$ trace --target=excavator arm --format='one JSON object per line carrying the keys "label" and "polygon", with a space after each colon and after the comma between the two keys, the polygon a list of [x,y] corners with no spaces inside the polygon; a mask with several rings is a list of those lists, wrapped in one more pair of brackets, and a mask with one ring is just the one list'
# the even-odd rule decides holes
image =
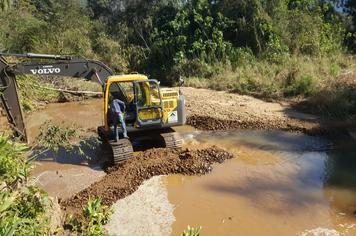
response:
{"label": "excavator arm", "polygon": [[[75,78],[81,78],[99,83],[104,86],[109,76],[114,75],[111,69],[103,63],[98,61],[74,58],[70,56],[39,54],[18,54],[0,53],[0,102],[6,114],[9,124],[18,135],[25,141],[27,141],[26,128],[22,111],[19,100],[16,79],[16,75],[26,74],[35,76],[39,75],[46,76],[63,76]],[[34,62],[12,63],[8,63],[5,59],[5,57],[12,57],[34,59]],[[45,62],[42,60],[49,60]]]}

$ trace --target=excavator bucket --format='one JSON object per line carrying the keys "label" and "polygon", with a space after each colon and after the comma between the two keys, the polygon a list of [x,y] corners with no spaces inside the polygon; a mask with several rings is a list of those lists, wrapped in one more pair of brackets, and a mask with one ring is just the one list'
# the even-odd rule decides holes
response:
{"label": "excavator bucket", "polygon": [[0,103],[4,112],[6,113],[7,118],[10,125],[17,134],[19,136],[23,139],[23,141],[27,142],[26,128],[25,126],[24,119],[21,107],[19,101],[17,87],[16,79],[14,74],[6,71],[8,67],[6,60],[0,56]]}

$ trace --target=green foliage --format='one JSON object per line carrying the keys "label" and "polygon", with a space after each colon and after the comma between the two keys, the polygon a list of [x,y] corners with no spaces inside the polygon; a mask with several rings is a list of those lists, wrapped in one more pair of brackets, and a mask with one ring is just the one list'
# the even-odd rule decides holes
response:
{"label": "green foliage", "polygon": [[201,227],[197,228],[195,228],[188,226],[189,227],[185,230],[184,231],[181,235],[184,236],[198,236],[200,235]]}
{"label": "green foliage", "polygon": [[92,200],[89,200],[87,205],[83,210],[83,215],[86,219],[85,223],[87,224],[84,226],[87,230],[88,235],[94,236],[97,235],[102,235],[103,233],[103,225],[107,223],[110,217],[110,213],[105,206],[102,206],[101,201],[101,199],[96,199]]}
{"label": "green foliage", "polygon": [[22,187],[13,191],[2,191],[0,194],[0,235],[45,235],[48,231],[48,225],[49,219],[47,213],[51,203],[46,194],[35,187],[31,186],[27,187]]}
{"label": "green foliage", "polygon": [[0,185],[1,189],[0,194],[0,235],[45,235],[48,231],[48,225],[49,219],[47,213],[51,203],[45,193],[27,182],[27,178],[31,169],[31,166],[23,155],[26,146],[10,142],[6,137],[0,136]]}
{"label": "green foliage", "polygon": [[[276,97],[291,96],[314,96],[331,78],[335,79],[345,67],[328,59],[337,55],[354,52],[356,35],[355,30],[355,1],[289,0],[264,1],[260,0],[234,0],[222,1],[190,0],[186,1],[168,0],[145,1],[115,0],[88,1],[74,0],[22,0],[12,2],[11,10],[0,11],[2,26],[0,30],[0,50],[19,52],[29,51],[42,53],[75,54],[104,61],[118,73],[140,72],[160,80],[164,84],[173,84],[180,75],[193,78],[188,83],[200,86],[260,96]],[[25,111],[36,110],[38,102],[58,100],[59,93],[37,89],[39,84],[34,81],[27,83],[32,78],[24,77],[18,81]],[[332,4],[336,4],[343,9],[344,14],[337,8]]]}
{"label": "green foliage", "polygon": [[[45,1],[33,0],[14,1],[14,7],[9,11],[0,12],[2,27],[0,31],[0,50],[5,50],[18,52],[29,51],[45,53],[73,54],[102,60],[118,72],[142,72],[157,78],[166,83],[171,83],[178,74],[188,76],[211,77],[218,73],[208,70],[209,66],[216,64],[230,65],[235,69],[246,61],[262,58],[274,63],[279,63],[291,55],[296,56],[310,55],[321,57],[343,50],[343,42],[353,42],[353,32],[345,33],[351,26],[350,20],[340,15],[329,2],[317,0],[308,1],[300,0],[276,0],[272,1],[250,0],[213,1],[201,0],[178,1],[174,0],[138,1],[118,0],[94,1],[88,0],[86,4],[79,0],[49,0]],[[354,15],[353,0],[344,6],[348,14]]]}
{"label": "green foliage", "polygon": [[5,11],[9,9],[11,5],[11,0],[0,0],[0,10]]}
{"label": "green foliage", "polygon": [[87,204],[82,210],[82,214],[78,217],[69,216],[67,222],[72,232],[77,234],[82,235],[96,236],[103,235],[104,231],[103,225],[107,223],[111,215],[111,211],[107,207],[102,205],[100,197],[96,199],[90,199]]}
{"label": "green foliage", "polygon": [[9,141],[6,137],[0,136],[0,183],[4,183],[8,186],[16,186],[19,181],[26,181],[29,175],[30,168],[28,163],[26,159],[22,154],[23,151],[26,150],[26,146]]}
{"label": "green foliage", "polygon": [[[45,83],[38,79],[31,76],[27,76],[23,75],[17,77],[17,83],[19,88],[20,94],[20,99],[23,108],[25,112],[30,112],[35,110],[39,107],[41,103],[48,102],[54,102],[58,101],[60,95],[58,92],[42,88]],[[52,87],[49,84],[48,87]]]}
{"label": "green foliage", "polygon": [[[89,0],[87,5],[83,5],[80,0],[70,1],[48,0],[44,2],[36,0],[14,1],[18,14],[7,11],[0,14],[2,25],[0,32],[1,50],[20,52],[27,51],[69,54],[74,54],[102,60],[119,72],[137,71],[149,74],[165,82],[172,82],[172,77],[179,73],[189,76],[208,76],[215,73],[200,70],[208,69],[208,65],[219,63],[230,65],[235,68],[245,60],[250,60],[254,57],[261,57],[273,63],[278,63],[290,54],[319,56],[340,51],[345,37],[352,38],[352,33],[347,34],[344,19],[328,2],[315,0],[309,1],[296,0],[252,1],[243,0],[221,1],[191,0],[183,2],[172,0],[166,1],[160,0],[151,2],[119,0],[93,1]],[[354,9],[349,5],[350,12]]]}
{"label": "green foliage", "polygon": [[53,124],[50,122],[46,122],[41,128],[39,136],[37,137],[37,141],[38,145],[47,149],[52,150],[56,152],[58,152],[59,148],[72,149],[73,147],[72,142],[74,138],[78,138],[79,137],[79,133],[77,129],[78,128],[66,126],[65,124],[59,125]]}

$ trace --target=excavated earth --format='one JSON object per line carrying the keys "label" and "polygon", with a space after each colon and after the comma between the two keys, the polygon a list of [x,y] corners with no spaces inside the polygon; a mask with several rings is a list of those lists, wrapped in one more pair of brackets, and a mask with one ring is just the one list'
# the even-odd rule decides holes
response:
{"label": "excavated earth", "polygon": [[214,147],[198,150],[184,149],[180,150],[168,149],[153,149],[142,152],[135,153],[135,157],[122,164],[107,169],[107,174],[104,178],[71,197],[60,202],[61,207],[69,214],[74,214],[79,213],[83,206],[88,202],[89,198],[101,197],[103,204],[110,206],[118,200],[131,194],[146,180],[157,175],[179,174],[192,175],[200,175],[205,174],[211,171],[213,163],[221,163],[227,159],[233,158],[233,155],[222,149]]}
{"label": "excavated earth", "polygon": [[[286,102],[268,102],[249,96],[230,93],[222,91],[214,91],[206,89],[187,88],[182,88],[182,93],[186,98],[187,124],[201,130],[225,130],[246,129],[269,130],[280,130],[296,132],[301,132],[312,135],[329,134],[329,133],[340,132],[340,125],[334,123],[326,122],[315,116],[298,112],[294,109],[290,103]],[[341,125],[345,125],[344,121]]]}

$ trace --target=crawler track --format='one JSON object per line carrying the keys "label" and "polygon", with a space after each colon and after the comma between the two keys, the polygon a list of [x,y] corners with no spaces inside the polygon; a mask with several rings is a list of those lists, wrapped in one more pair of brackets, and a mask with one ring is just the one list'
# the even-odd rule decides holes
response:
{"label": "crawler track", "polygon": [[130,143],[129,139],[121,139],[116,142],[117,141],[110,141],[109,143],[111,147],[112,151],[114,164],[118,164],[123,162],[129,159],[133,156],[133,148],[131,142]]}
{"label": "crawler track", "polygon": [[165,133],[161,134],[162,139],[163,137],[164,143],[164,147],[169,148],[174,148],[172,149],[178,148],[182,148],[183,144],[183,140],[181,136],[177,133],[173,133],[175,132],[171,133]]}

